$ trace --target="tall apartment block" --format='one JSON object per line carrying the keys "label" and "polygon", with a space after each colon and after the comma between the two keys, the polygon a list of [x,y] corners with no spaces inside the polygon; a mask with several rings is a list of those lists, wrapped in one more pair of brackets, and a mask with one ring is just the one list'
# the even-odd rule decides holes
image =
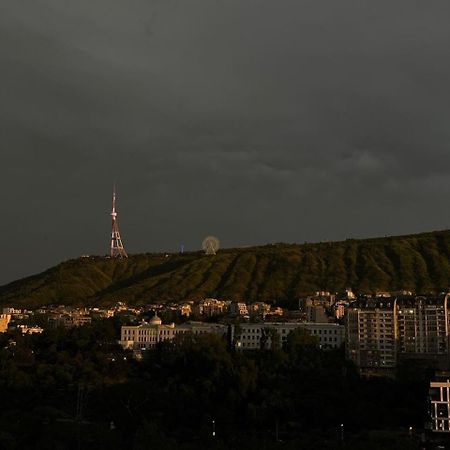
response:
{"label": "tall apartment block", "polygon": [[429,401],[430,401],[429,420],[429,424],[428,428],[433,432],[442,433],[450,433],[450,374],[447,373],[446,375],[442,374],[430,382]]}
{"label": "tall apartment block", "polygon": [[449,362],[449,326],[448,301],[449,295],[433,296],[412,296],[377,298],[363,298],[351,303],[346,316],[346,346],[347,356],[353,360],[362,373],[371,374],[392,373],[401,359],[414,359],[426,361],[437,369],[447,369]]}

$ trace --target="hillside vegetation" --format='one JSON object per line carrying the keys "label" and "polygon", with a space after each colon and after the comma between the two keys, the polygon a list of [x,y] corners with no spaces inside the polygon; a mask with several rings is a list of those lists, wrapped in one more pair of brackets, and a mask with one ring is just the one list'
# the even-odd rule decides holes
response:
{"label": "hillside vegetation", "polygon": [[299,296],[319,290],[340,291],[348,287],[359,293],[405,289],[420,293],[448,290],[450,283],[450,230],[423,234],[338,242],[307,244],[279,244],[256,247],[221,250],[216,256],[207,256],[200,252],[179,254],[145,254],[133,255],[124,260],[101,257],[81,258],[64,262],[40,274],[13,282],[0,288],[0,304],[33,307],[49,304],[82,305],[107,305],[121,300],[130,304],[141,305],[156,301],[160,302],[194,300],[206,297],[252,301],[264,301],[285,305],[294,304]]}

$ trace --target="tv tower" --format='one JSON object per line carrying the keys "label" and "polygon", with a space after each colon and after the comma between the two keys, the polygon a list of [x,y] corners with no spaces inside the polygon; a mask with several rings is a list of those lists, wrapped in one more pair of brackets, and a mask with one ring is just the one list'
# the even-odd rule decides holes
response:
{"label": "tv tower", "polygon": [[113,191],[112,204],[112,210],[111,214],[112,220],[112,227],[110,249],[110,257],[112,258],[116,257],[123,258],[127,258],[128,256],[124,248],[120,234],[118,225],[117,221],[116,202],[116,190],[114,185]]}

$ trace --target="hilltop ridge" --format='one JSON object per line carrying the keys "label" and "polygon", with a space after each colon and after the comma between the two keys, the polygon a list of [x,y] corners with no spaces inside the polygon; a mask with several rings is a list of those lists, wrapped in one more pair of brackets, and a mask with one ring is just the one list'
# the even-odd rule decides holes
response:
{"label": "hilltop ridge", "polygon": [[132,305],[142,305],[151,302],[179,302],[207,297],[225,298],[230,300],[261,301],[294,306],[297,297],[320,290],[341,291],[349,287],[360,293],[406,289],[419,293],[438,292],[449,289],[450,281],[450,230],[433,232],[411,235],[364,239],[349,239],[345,241],[297,244],[272,244],[262,246],[224,249],[214,256],[208,256],[200,252],[177,254],[152,253],[132,255],[126,259],[112,259],[98,256],[84,257],[63,262],[39,274],[15,281],[0,288],[0,304],[33,308],[49,304],[82,305],[107,305],[119,301],[125,301]]}

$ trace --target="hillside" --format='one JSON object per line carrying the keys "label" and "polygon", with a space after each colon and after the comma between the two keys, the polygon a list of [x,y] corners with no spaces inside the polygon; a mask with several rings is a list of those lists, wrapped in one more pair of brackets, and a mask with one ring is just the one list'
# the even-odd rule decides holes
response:
{"label": "hillside", "polygon": [[191,300],[209,297],[251,301],[265,301],[282,304],[294,304],[298,296],[319,290],[340,291],[350,286],[358,293],[370,293],[376,291],[406,289],[420,293],[447,290],[450,284],[450,230],[415,235],[326,243],[304,244],[280,244],[257,247],[221,250],[216,256],[206,256],[199,252],[180,254],[144,254],[134,255],[124,260],[99,257],[81,258],[64,262],[42,273],[0,287],[0,304],[33,307],[49,304],[86,305],[105,305],[120,301],[140,305],[155,301],[161,302]]}

